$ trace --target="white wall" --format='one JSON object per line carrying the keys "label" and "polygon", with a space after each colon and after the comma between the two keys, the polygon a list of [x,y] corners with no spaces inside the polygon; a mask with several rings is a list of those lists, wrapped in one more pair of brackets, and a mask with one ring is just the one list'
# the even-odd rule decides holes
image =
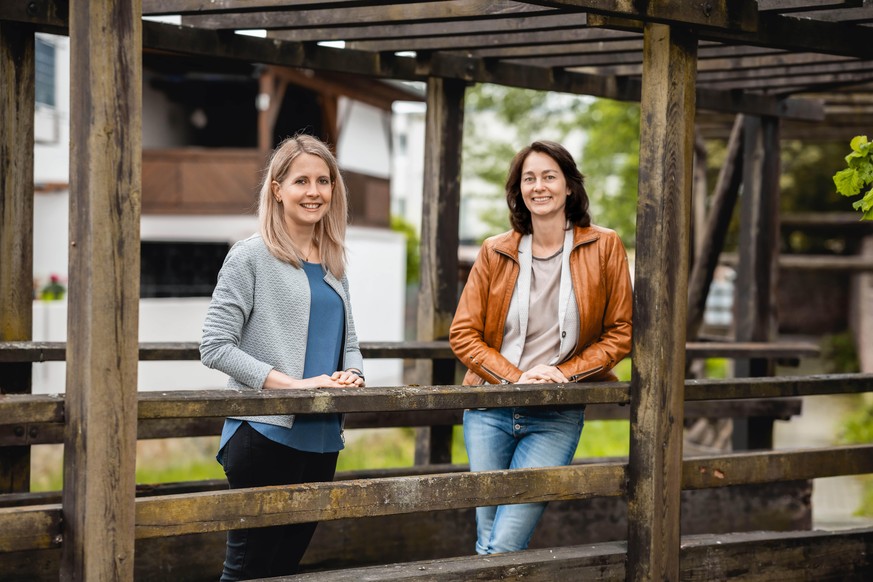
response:
{"label": "white wall", "polygon": [[337,159],[342,168],[376,177],[388,179],[391,175],[390,153],[391,149],[391,117],[390,113],[369,105],[340,97],[338,108],[339,139],[337,145]]}
{"label": "white wall", "polygon": [[396,102],[393,109],[392,128],[393,144],[391,162],[392,179],[391,184],[391,213],[406,219],[420,232],[422,211],[425,131],[425,104],[415,102]]}
{"label": "white wall", "polygon": [[66,184],[69,180],[69,97],[70,89],[69,66],[69,41],[67,37],[44,34],[39,33],[39,38],[55,46],[55,107],[51,108],[37,104],[35,115],[34,181],[38,185],[48,183]]}

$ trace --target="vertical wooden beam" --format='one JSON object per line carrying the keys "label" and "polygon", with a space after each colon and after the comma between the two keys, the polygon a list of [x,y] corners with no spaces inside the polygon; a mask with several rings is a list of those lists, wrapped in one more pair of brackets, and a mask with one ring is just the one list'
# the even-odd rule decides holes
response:
{"label": "vertical wooden beam", "polygon": [[699,131],[695,131],[695,138],[693,164],[692,213],[692,247],[693,251],[691,265],[696,264],[700,256],[704,242],[708,193],[707,178],[708,153],[706,149],[706,145],[702,135]]}
{"label": "vertical wooden beam", "polygon": [[140,273],[141,145],[142,104],[141,99],[141,0],[103,0],[70,5],[71,91],[70,229],[65,448],[63,502],[64,528],[60,579],[70,581],[133,580],[135,465],[137,413],[138,314]]}
{"label": "vertical wooden beam", "polygon": [[340,133],[338,109],[338,95],[328,92],[320,92],[318,100],[321,106],[322,118],[322,138],[329,146],[334,154],[336,154]]}
{"label": "vertical wooden beam", "polygon": [[723,249],[730,222],[735,208],[742,177],[742,143],[743,115],[737,115],[728,143],[726,159],[721,168],[711,203],[699,253],[694,262],[689,282],[689,293],[686,337],[689,341],[697,337],[702,324],[706,300],[720,254]]}
{"label": "vertical wooden beam", "polygon": [[[741,227],[734,316],[736,341],[774,341],[777,332],[776,303],[779,245],[779,181],[780,169],[779,118],[747,116],[744,122],[744,147],[743,194],[741,200]],[[772,447],[772,419],[758,418],[754,419],[734,419],[734,449],[759,449]],[[765,359],[749,359],[735,361],[735,375],[739,377],[771,376],[775,370],[772,361]]]}
{"label": "vertical wooden beam", "polygon": [[640,161],[634,304],[633,363],[631,387],[631,428],[628,494],[628,580],[666,581],[679,579],[679,514],[680,508],[686,312],[691,209],[692,171],[697,39],[681,30],[664,25],[646,24],[644,30],[643,75],[641,106]]}
{"label": "vertical wooden beam", "polygon": [[[26,26],[0,20],[0,189],[0,305],[0,341],[24,341],[32,339],[33,268],[33,203],[35,64],[34,31]],[[30,446],[0,448],[0,493],[27,492],[30,486]],[[0,394],[31,393],[31,363],[7,363],[0,365]],[[26,427],[22,426],[12,430],[24,437]]]}
{"label": "vertical wooden beam", "polygon": [[266,67],[259,78],[259,92],[257,104],[258,114],[258,147],[264,156],[266,163],[275,145],[274,136],[276,121],[280,111],[288,83],[286,79],[279,77],[276,67]]}
{"label": "vertical wooden beam", "polygon": [[[428,80],[421,241],[421,285],[418,301],[417,326],[417,340],[447,340],[458,298],[458,259],[461,160],[463,129],[465,82],[432,77]],[[425,427],[417,430],[416,464],[451,462],[451,427]],[[416,368],[420,383],[454,384],[454,360],[431,362],[421,360]]]}

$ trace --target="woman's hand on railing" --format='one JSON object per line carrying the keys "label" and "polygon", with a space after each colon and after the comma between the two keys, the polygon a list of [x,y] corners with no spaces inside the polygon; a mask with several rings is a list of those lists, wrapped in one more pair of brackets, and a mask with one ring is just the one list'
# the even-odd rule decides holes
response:
{"label": "woman's hand on railing", "polygon": [[550,383],[567,383],[569,381],[557,367],[548,365],[540,364],[524,372],[516,383],[521,384]]}
{"label": "woman's hand on railing", "polygon": [[263,386],[264,389],[303,389],[318,388],[347,387],[351,384],[341,382],[337,377],[345,372],[337,372],[330,376],[324,374],[310,378],[300,379],[293,378],[274,369],[268,374]]}
{"label": "woman's hand on railing", "polygon": [[335,372],[331,377],[335,381],[339,382],[341,386],[348,387],[364,387],[364,376],[360,371],[353,369]]}

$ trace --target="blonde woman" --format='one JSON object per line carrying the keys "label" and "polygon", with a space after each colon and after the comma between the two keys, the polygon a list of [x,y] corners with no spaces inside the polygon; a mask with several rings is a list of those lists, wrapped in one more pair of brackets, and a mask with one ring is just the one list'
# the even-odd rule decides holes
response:
{"label": "blonde woman", "polygon": [[[312,136],[301,134],[283,141],[272,154],[260,191],[258,233],[233,245],[221,269],[204,324],[200,350],[203,363],[229,375],[229,388],[261,390],[363,386],[362,359],[351,311],[348,284],[345,274],[345,235],[347,219],[347,194],[336,160],[324,143]],[[340,414],[313,414],[234,417],[226,419],[217,455],[232,489],[333,480],[339,450],[344,447]],[[295,573],[317,525],[310,523],[229,531],[222,581],[270,577]]]}

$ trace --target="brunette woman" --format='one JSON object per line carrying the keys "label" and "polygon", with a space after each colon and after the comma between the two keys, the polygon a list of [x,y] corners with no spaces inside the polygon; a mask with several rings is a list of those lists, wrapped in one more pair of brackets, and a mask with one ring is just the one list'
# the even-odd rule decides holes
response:
{"label": "brunette woman", "polygon": [[[555,142],[537,141],[520,151],[511,162],[505,190],[513,230],[485,240],[463,291],[450,332],[451,349],[468,369],[463,384],[552,383],[556,391],[569,382],[616,379],[610,370],[630,352],[631,338],[632,289],[625,249],[616,232],[591,224],[582,174],[565,148]],[[464,433],[471,471],[478,471],[565,465],[573,460],[584,421],[584,406],[552,407],[471,409],[464,412]],[[545,502],[477,508],[477,554],[489,554],[525,549],[545,508]]]}

